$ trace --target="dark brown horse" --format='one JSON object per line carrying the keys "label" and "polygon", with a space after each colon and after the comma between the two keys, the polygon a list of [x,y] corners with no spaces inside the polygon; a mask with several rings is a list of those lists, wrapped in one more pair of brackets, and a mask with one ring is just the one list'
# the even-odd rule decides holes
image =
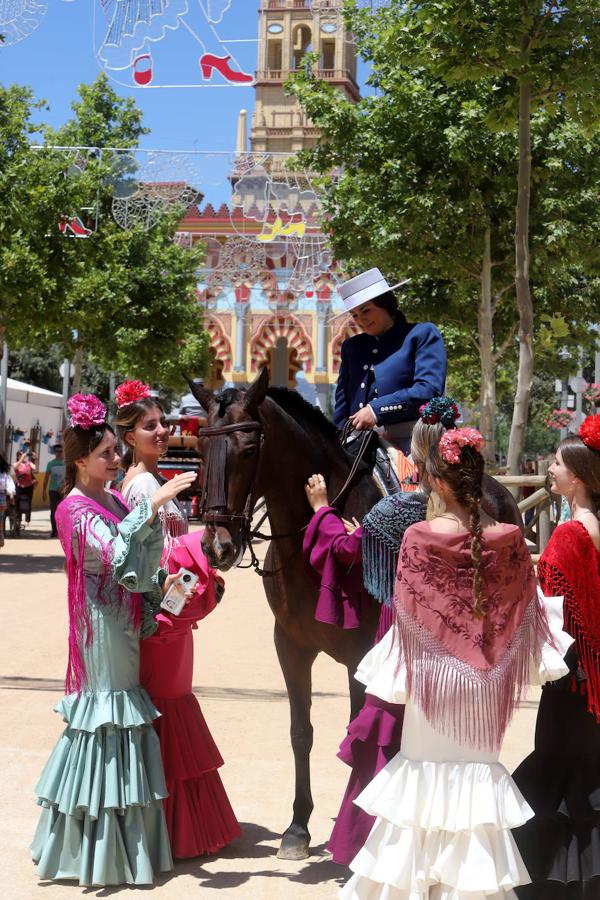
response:
{"label": "dark brown horse", "polygon": [[[334,425],[293,390],[268,387],[268,375],[264,369],[248,390],[228,389],[218,396],[190,383],[193,393],[208,412],[208,431],[212,436],[199,436],[199,452],[213,474],[219,468],[222,484],[212,486],[214,503],[209,505],[221,512],[209,514],[202,545],[211,565],[225,571],[238,562],[248,538],[247,521],[254,500],[264,496],[273,539],[266,554],[263,585],[275,618],[274,639],[289,698],[291,718],[291,740],[295,762],[295,793],[292,822],[283,835],[278,856],[289,859],[302,859],[308,857],[310,837],[308,823],[313,807],[310,784],[310,754],[314,735],[310,718],[312,665],[319,652],[324,652],[346,667],[348,674],[351,719],[359,711],[364,699],[363,687],[352,677],[359,661],[372,646],[380,610],[376,603],[358,630],[344,630],[314,620],[318,589],[304,569],[302,549],[303,530],[312,515],[304,493],[304,485],[311,473],[323,473],[332,497],[343,487],[352,463],[340,447]],[[347,518],[355,516],[360,520],[381,497],[366,467],[360,469],[340,509]],[[489,512],[502,521],[521,521],[511,494],[499,484],[497,496],[485,504]]]}

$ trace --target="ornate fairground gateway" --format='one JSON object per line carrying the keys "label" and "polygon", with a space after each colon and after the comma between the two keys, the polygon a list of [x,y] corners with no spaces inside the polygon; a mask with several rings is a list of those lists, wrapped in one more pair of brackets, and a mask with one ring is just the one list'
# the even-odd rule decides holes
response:
{"label": "ornate fairground gateway", "polygon": [[291,154],[314,145],[320,136],[293,98],[284,93],[284,83],[308,51],[316,52],[320,58],[319,77],[326,79],[354,101],[358,99],[355,52],[351,37],[345,30],[337,0],[262,0],[259,12],[258,62],[255,83],[255,108],[252,116],[248,149],[246,111],[240,111],[230,182],[232,190],[230,201],[217,209],[197,201],[181,221],[179,239],[186,244],[201,240],[207,244],[206,268],[198,287],[200,299],[206,310],[205,322],[212,339],[213,364],[206,383],[210,388],[221,388],[225,383],[246,386],[266,364],[273,384],[300,388],[326,411],[332,386],[337,381],[341,342],[356,330],[347,316],[337,294],[338,272],[319,224],[319,198],[312,187],[310,173],[290,170],[286,163]]}

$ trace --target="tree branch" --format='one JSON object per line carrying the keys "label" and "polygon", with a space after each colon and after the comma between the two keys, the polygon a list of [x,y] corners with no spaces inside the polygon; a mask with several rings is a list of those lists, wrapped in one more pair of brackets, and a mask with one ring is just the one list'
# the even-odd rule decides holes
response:
{"label": "tree branch", "polygon": [[514,282],[512,281],[507,284],[494,293],[494,296],[491,307],[492,309],[492,315],[495,313],[497,306],[503,295],[513,287],[514,287]]}
{"label": "tree branch", "polygon": [[463,264],[456,262],[455,264],[457,268],[478,281],[479,281],[481,276],[479,272],[475,272],[473,271]]}
{"label": "tree branch", "polygon": [[529,40],[527,49],[529,50],[532,48],[533,44],[539,37],[547,21],[553,16],[554,12],[558,6],[557,2],[553,2],[547,11],[540,19]]}
{"label": "tree branch", "polygon": [[518,325],[516,322],[509,331],[509,332],[502,344],[493,352],[492,357],[494,363],[501,359],[513,340],[518,330]]}
{"label": "tree branch", "polygon": [[480,355],[481,351],[480,345],[476,338],[471,334],[469,334],[468,337],[470,342],[475,349],[478,354]]}

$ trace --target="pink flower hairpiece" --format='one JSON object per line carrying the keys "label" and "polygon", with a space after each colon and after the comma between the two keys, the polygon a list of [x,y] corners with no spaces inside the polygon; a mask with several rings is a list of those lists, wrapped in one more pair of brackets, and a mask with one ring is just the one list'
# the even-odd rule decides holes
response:
{"label": "pink flower hairpiece", "polygon": [[470,427],[448,430],[440,439],[439,448],[442,459],[449,464],[459,464],[461,460],[461,452],[463,448],[469,446],[474,448],[477,452],[481,452],[485,444],[485,440],[478,430]]}
{"label": "pink flower hairpiece", "polygon": [[115,391],[115,396],[117,407],[121,408],[143,399],[151,397],[151,390],[149,386],[137,380],[127,380],[117,387]]}
{"label": "pink flower hairpiece", "polygon": [[96,395],[90,394],[83,394],[79,393],[72,396],[67,402],[67,406],[70,416],[70,421],[71,427],[79,427],[86,430],[105,423],[106,417],[106,408]]}
{"label": "pink flower hairpiece", "polygon": [[588,415],[583,421],[578,432],[580,438],[588,448],[598,451],[600,451],[600,414]]}

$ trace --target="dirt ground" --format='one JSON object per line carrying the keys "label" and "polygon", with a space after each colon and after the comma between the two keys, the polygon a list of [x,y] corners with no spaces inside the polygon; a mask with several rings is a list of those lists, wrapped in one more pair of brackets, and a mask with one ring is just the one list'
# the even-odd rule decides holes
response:
{"label": "dirt ground", "polygon": [[[40,512],[20,540],[8,539],[0,555],[0,598],[2,618],[0,633],[0,766],[0,861],[2,876],[1,900],[63,900],[81,895],[111,896],[134,890],[153,891],[160,900],[181,900],[198,896],[198,889],[218,891],[219,900],[303,900],[335,897],[348,872],[332,863],[325,847],[345,786],[348,769],[334,756],[344,735],[348,712],[345,671],[322,654],[314,666],[312,784],[315,808],[311,821],[312,854],[306,862],[285,862],[275,858],[280,834],[290,822],[293,791],[293,764],[288,735],[289,726],[287,699],[272,640],[273,621],[258,577],[250,570],[235,570],[226,576],[227,589],[222,603],[195,633],[194,688],[225,762],[221,773],[244,834],[216,857],[177,862],[175,872],[149,888],[82,888],[69,882],[55,883],[38,880],[28,850],[38,816],[33,787],[63,725],[51,708],[61,696],[66,657],[66,582],[59,542],[50,538],[46,513]],[[501,760],[511,770],[531,749],[537,702],[534,696],[517,714],[505,742]]]}

